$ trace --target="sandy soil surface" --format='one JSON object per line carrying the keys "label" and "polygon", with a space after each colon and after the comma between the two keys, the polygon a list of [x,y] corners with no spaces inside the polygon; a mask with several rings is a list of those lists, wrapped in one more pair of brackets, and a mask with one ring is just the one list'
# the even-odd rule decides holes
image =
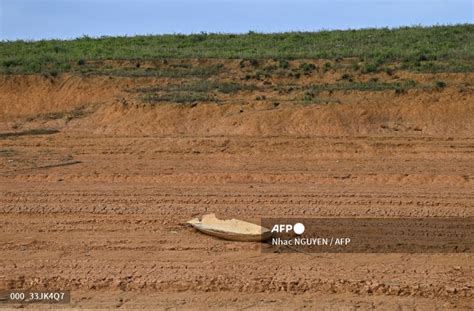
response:
{"label": "sandy soil surface", "polygon": [[[15,77],[25,83],[24,98],[15,97],[13,79],[2,91],[3,104],[15,100],[23,103],[22,107],[3,109],[0,142],[0,250],[0,289],[71,289],[72,302],[64,307],[93,308],[122,308],[331,309],[469,309],[472,305],[474,286],[474,263],[472,254],[292,254],[262,253],[260,243],[229,242],[201,234],[184,224],[191,218],[213,211],[219,217],[258,221],[260,217],[361,216],[365,217],[474,216],[474,145],[472,92],[461,95],[454,89],[426,94],[415,91],[402,99],[376,93],[341,94],[341,98],[359,98],[359,102],[335,105],[274,106],[270,103],[228,104],[201,104],[196,107],[163,106],[150,108],[139,104],[118,86],[136,81],[114,78],[115,91],[100,76],[96,82],[59,77],[49,89],[37,87],[47,78]],[[93,98],[86,113],[76,119],[65,115],[45,118],[43,114],[74,109],[87,100],[87,84]],[[45,98],[71,94],[71,99],[40,106]],[[466,78],[453,75],[450,81],[466,82]],[[452,118],[440,112],[448,104]],[[36,309],[39,305],[9,305]],[[418,114],[425,107],[431,116]],[[31,95],[43,89],[38,99]],[[243,94],[240,98],[250,98],[254,95]]]}

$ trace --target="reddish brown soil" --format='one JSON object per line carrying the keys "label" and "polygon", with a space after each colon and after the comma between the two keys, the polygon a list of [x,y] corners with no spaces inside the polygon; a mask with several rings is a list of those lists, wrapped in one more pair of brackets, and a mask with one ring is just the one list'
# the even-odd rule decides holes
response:
{"label": "reddish brown soil", "polygon": [[[69,307],[94,308],[211,308],[242,309],[359,308],[402,309],[472,308],[474,269],[473,254],[261,254],[260,244],[224,241],[200,234],[183,223],[193,217],[214,211],[221,218],[229,217],[257,221],[260,217],[361,216],[369,217],[418,216],[474,216],[474,106],[471,74],[418,74],[399,72],[398,77],[424,82],[443,80],[449,85],[441,90],[412,90],[397,96],[393,91],[373,92],[341,91],[326,95],[339,99],[341,103],[304,105],[292,103],[290,95],[267,91],[265,100],[254,100],[261,90],[221,95],[223,103],[200,103],[195,107],[172,104],[146,105],[136,94],[125,91],[137,87],[181,83],[184,79],[61,76],[57,77],[27,76],[0,77],[0,210],[1,228],[0,289],[69,289],[73,298]],[[335,71],[290,81],[269,77],[267,84],[335,82],[341,73]],[[238,61],[228,61],[220,79],[240,81]],[[32,132],[31,129],[55,129],[60,132]],[[395,78],[376,74],[383,81]],[[33,309],[39,305],[22,305]]]}

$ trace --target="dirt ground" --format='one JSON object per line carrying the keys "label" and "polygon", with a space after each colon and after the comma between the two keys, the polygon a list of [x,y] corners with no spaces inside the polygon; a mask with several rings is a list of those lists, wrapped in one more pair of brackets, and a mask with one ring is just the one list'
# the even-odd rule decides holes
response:
{"label": "dirt ground", "polygon": [[[283,94],[279,105],[274,105],[277,95],[268,92],[265,100],[255,100],[256,91],[224,95],[229,102],[192,105],[163,104],[151,106],[142,103],[128,89],[138,86],[175,83],[177,79],[61,76],[57,77],[13,76],[0,78],[0,220],[0,289],[67,289],[71,291],[71,303],[62,308],[213,309],[421,309],[468,309],[472,307],[474,284],[474,263],[472,253],[450,254],[293,254],[261,253],[261,244],[225,241],[201,234],[184,224],[188,219],[211,212],[222,218],[232,217],[252,221],[265,217],[317,217],[474,216],[474,106],[471,74],[417,74],[400,72],[399,76],[408,76],[419,81],[445,80],[449,86],[443,90],[412,90],[400,96],[388,91],[375,92],[341,91],[330,95],[342,101],[336,104],[293,105]],[[230,60],[223,78],[230,79],[240,68]],[[0,307],[50,308],[50,305],[4,305]],[[301,84],[318,81],[323,77],[302,77]],[[331,83],[338,72],[326,74],[324,81]],[[273,85],[285,82],[272,80]]]}

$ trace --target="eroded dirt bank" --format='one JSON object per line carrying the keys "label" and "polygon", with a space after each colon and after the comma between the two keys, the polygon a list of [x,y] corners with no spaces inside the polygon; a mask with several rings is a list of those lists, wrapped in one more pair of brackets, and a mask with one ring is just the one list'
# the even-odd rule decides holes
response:
{"label": "eroded dirt bank", "polygon": [[[364,74],[339,64],[330,70],[315,69],[308,73],[299,68],[306,62],[294,61],[289,69],[276,69],[272,61],[267,61],[255,68],[242,61],[187,61],[182,60],[175,63],[168,63],[159,77],[133,76],[125,70],[122,76],[79,75],[41,76],[0,76],[0,119],[4,130],[41,125],[46,126],[55,121],[51,126],[58,126],[66,120],[70,128],[108,135],[219,135],[271,136],[278,135],[303,136],[340,135],[348,136],[372,134],[445,136],[449,135],[470,137],[474,131],[474,105],[472,100],[474,77],[471,73],[414,73],[401,71]],[[76,117],[83,117],[86,112],[96,112],[80,122],[75,122]],[[117,63],[119,69],[128,64]],[[25,119],[31,124],[23,124]]]}
{"label": "eroded dirt bank", "polygon": [[[244,78],[248,74],[238,61],[229,61],[217,76],[205,78],[236,83],[228,93],[213,86],[204,99],[201,86],[189,85],[203,77],[146,77],[12,76],[0,78],[0,189],[1,229],[0,289],[71,289],[74,307],[166,308],[178,305],[184,308],[343,308],[469,308],[474,291],[472,254],[263,254],[259,244],[228,242],[200,234],[183,224],[191,218],[212,211],[220,217],[235,217],[254,221],[265,216],[283,217],[364,216],[374,217],[417,216],[474,216],[474,160],[472,74],[430,74],[396,73],[399,80],[416,80],[417,86],[398,91],[390,85],[383,91],[349,90],[353,85],[344,84],[342,90],[320,91],[311,98],[304,86],[324,83],[340,85],[344,71],[317,72],[299,77],[265,77],[261,80]],[[382,73],[357,76],[349,72],[358,82],[378,78],[374,88],[398,78]],[[175,95],[173,85],[187,86],[188,93]],[[161,100],[185,100],[181,103],[147,101],[149,94]],[[437,81],[443,81],[446,85],[433,87]]]}

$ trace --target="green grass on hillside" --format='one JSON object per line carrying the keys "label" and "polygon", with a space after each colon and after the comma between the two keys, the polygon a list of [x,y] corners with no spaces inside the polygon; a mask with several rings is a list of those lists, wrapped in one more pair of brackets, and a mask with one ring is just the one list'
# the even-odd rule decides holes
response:
{"label": "green grass on hillside", "polygon": [[89,60],[122,59],[144,60],[170,58],[232,58],[255,59],[265,58],[288,59],[325,59],[356,58],[367,63],[369,68],[386,63],[401,62],[405,69],[441,71],[472,71],[474,67],[474,24],[451,26],[413,27],[336,31],[300,32],[269,34],[250,33],[241,35],[229,34],[209,34],[120,37],[108,37],[94,38],[84,37],[69,41],[49,40],[30,42],[22,41],[0,42],[0,73],[56,73],[75,70],[78,65],[82,65]]}

